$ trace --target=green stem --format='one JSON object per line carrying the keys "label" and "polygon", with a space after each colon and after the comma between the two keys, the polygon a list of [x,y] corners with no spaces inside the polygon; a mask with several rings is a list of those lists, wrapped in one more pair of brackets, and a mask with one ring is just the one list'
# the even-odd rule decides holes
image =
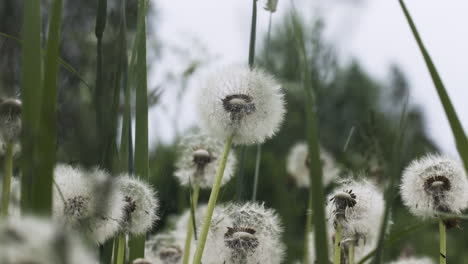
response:
{"label": "green stem", "polygon": [[8,214],[10,199],[11,181],[12,177],[13,165],[13,144],[11,143],[7,143],[5,154],[4,167],[4,172],[2,188],[2,197],[1,216],[5,218]]}
{"label": "green stem", "polygon": [[440,253],[439,258],[440,264],[446,264],[446,227],[442,219],[439,219],[439,224],[440,242]]}
{"label": "green stem", "polygon": [[185,243],[184,251],[183,264],[188,264],[189,262],[190,251],[191,249],[192,236],[196,228],[194,222],[195,224],[195,208],[196,210],[198,204],[199,190],[200,189],[198,184],[195,184],[191,204],[192,207],[190,211],[190,216],[187,228],[187,233]]}
{"label": "green stem", "polygon": [[221,159],[221,162],[218,169],[216,177],[210,196],[206,213],[198,244],[194,257],[193,264],[200,264],[202,257],[212,217],[221,185],[221,183],[225,168],[229,152],[231,148],[233,138],[233,134],[227,138],[225,143],[223,155]]}
{"label": "green stem", "polygon": [[253,192],[252,197],[252,201],[254,202],[256,201],[258,184],[259,173],[260,165],[261,158],[262,146],[261,144],[257,144],[257,149],[256,162],[254,179]]}
{"label": "green stem", "polygon": [[335,237],[335,241],[334,260],[334,264],[340,264],[341,262],[341,242],[342,228],[341,223],[337,222]]}
{"label": "green stem", "polygon": [[251,67],[252,69],[254,65],[255,53],[256,33],[257,15],[257,0],[252,0],[253,2],[252,12],[251,27],[250,37],[249,52],[249,56],[248,61],[250,69]]}
{"label": "green stem", "polygon": [[116,257],[117,259],[116,264],[124,264],[125,254],[125,245],[126,243],[125,238],[125,234],[121,234],[119,235],[118,236],[117,243],[118,245]]}
{"label": "green stem", "polygon": [[[309,200],[308,207],[306,210],[306,224],[305,228],[304,247],[304,255],[303,262],[304,264],[308,264],[310,263],[309,244],[309,235],[311,231],[312,219],[312,196],[313,195],[309,194]],[[309,193],[311,193],[310,191],[309,189]]]}
{"label": "green stem", "polygon": [[354,261],[355,257],[355,245],[354,241],[351,241],[349,244],[349,250],[348,248],[349,252],[348,251],[349,255],[349,264],[354,264],[355,260]]}

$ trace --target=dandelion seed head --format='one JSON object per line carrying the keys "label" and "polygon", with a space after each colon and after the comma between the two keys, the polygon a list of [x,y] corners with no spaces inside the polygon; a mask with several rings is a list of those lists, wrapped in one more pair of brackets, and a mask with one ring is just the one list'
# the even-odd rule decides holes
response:
{"label": "dandelion seed head", "polygon": [[431,259],[427,257],[418,258],[414,257],[410,257],[412,258],[407,258],[396,261],[391,262],[388,264],[434,264],[434,261]]}
{"label": "dandelion seed head", "polygon": [[[179,157],[176,163],[176,170],[174,174],[182,186],[185,186],[198,184],[200,188],[211,188],[215,180],[216,173],[220,164],[223,151],[223,143],[205,134],[191,134],[182,139],[179,145]],[[235,154],[230,151],[226,164],[222,184],[227,183],[232,177],[234,175],[236,162]]]}
{"label": "dandelion seed head", "polygon": [[14,99],[5,99],[0,101],[0,135],[3,141],[10,142],[14,142],[18,140],[20,135],[21,129],[21,118],[22,104],[20,100]]}
{"label": "dandelion seed head", "polygon": [[468,206],[468,181],[462,164],[454,160],[444,156],[438,155],[427,155],[410,163],[405,169],[402,176],[402,182],[400,186],[400,192],[404,203],[414,215],[424,218],[435,217],[438,212],[458,214]]}
{"label": "dandelion seed head", "polygon": [[122,226],[126,232],[134,234],[143,234],[150,230],[157,219],[158,219],[157,212],[159,206],[155,191],[146,183],[132,176],[126,175],[118,176],[117,185],[124,196],[125,205],[124,208],[124,212],[122,222]]}
{"label": "dandelion seed head", "polygon": [[224,139],[233,134],[233,144],[248,144],[261,143],[270,138],[278,131],[285,112],[284,99],[280,84],[269,74],[257,69],[252,70],[247,67],[230,67],[216,73],[209,77],[199,91],[197,99],[198,109],[202,123],[208,132],[220,138]]}
{"label": "dandelion seed head", "polygon": [[283,231],[279,218],[273,210],[265,208],[263,204],[253,203],[248,203],[244,204],[234,204],[216,208],[212,220],[208,236],[206,247],[211,249],[204,254],[203,263],[253,263],[281,263],[284,253],[284,246],[281,240],[281,235]]}
{"label": "dandelion seed head", "polygon": [[88,171],[67,165],[57,165],[54,171],[54,179],[55,183],[53,187],[53,215],[55,219],[61,222],[67,227],[82,232],[96,243],[102,243],[117,232],[120,228],[119,219],[123,217],[124,199],[122,193],[116,188],[114,180],[104,171],[99,169]]}
{"label": "dandelion seed head", "polygon": [[149,260],[155,263],[172,264],[178,264],[182,263],[183,255],[183,251],[184,247],[183,240],[177,238],[171,233],[165,233],[163,234],[159,234],[154,236],[148,240],[145,246],[146,248],[145,252],[148,259]]}
{"label": "dandelion seed head", "polygon": [[266,4],[264,8],[266,10],[272,13],[276,12],[278,3],[278,0],[267,0]]}
{"label": "dandelion seed head", "polygon": [[[299,142],[292,147],[288,156],[287,161],[287,171],[294,179],[297,186],[306,188],[310,187],[310,179],[309,170],[310,164],[308,152],[308,145],[303,142]],[[336,165],[336,163],[331,154],[327,152],[324,148],[320,148],[320,156],[322,164],[323,182],[324,186],[329,184],[338,178],[340,171]]]}

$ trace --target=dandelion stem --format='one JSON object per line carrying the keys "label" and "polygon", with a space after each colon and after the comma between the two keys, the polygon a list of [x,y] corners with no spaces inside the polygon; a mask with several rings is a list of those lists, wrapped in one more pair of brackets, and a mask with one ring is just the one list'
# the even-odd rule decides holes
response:
{"label": "dandelion stem", "polygon": [[355,256],[355,245],[354,241],[351,241],[349,244],[349,250],[348,248],[349,252],[348,251],[349,255],[349,264],[354,264],[355,260],[354,262]]}
{"label": "dandelion stem", "polygon": [[200,189],[198,184],[195,184],[192,198],[191,205],[190,216],[187,228],[187,233],[185,243],[184,251],[183,264],[187,264],[189,263],[189,259],[191,247],[192,237],[195,229],[196,231],[195,220],[195,208],[196,210],[198,204],[199,190]]}
{"label": "dandelion stem", "polygon": [[224,150],[220,165],[218,169],[216,177],[210,196],[206,213],[204,221],[200,235],[198,245],[195,254],[193,264],[200,264],[204,249],[209,229],[211,222],[211,220],[221,185],[221,181],[223,176],[227,160],[229,152],[231,148],[233,138],[233,134],[227,138],[225,143]]}
{"label": "dandelion stem", "polygon": [[306,224],[305,228],[304,247],[304,254],[303,263],[305,264],[309,264],[310,262],[309,255],[310,257],[309,250],[309,235],[311,231],[312,219],[312,195],[309,195],[309,200],[308,207],[306,210]]}
{"label": "dandelion stem", "polygon": [[124,264],[125,252],[125,245],[126,243],[125,234],[122,234],[118,235],[117,243],[118,245],[116,257],[117,259],[116,264]]}
{"label": "dandelion stem", "polygon": [[257,192],[258,184],[259,173],[261,156],[262,149],[262,145],[261,144],[257,144],[256,164],[255,167],[254,183],[253,188],[252,201],[256,201]]}
{"label": "dandelion stem", "polygon": [[440,264],[446,264],[446,227],[442,219],[439,219],[439,224],[440,242],[440,253],[439,260]]}
{"label": "dandelion stem", "polygon": [[341,223],[337,222],[335,237],[335,241],[334,258],[334,264],[340,264],[341,262],[341,242],[342,228]]}
{"label": "dandelion stem", "polygon": [[4,172],[2,188],[2,197],[1,212],[1,216],[4,217],[8,215],[9,205],[10,199],[11,182],[13,167],[13,144],[9,142],[6,147],[4,165]]}

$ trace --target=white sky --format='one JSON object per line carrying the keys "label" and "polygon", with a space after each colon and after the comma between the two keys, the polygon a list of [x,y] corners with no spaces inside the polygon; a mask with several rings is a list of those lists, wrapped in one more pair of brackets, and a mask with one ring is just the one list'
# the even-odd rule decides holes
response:
{"label": "white sky", "polygon": [[[351,0],[295,0],[296,7],[308,17],[313,16],[312,3],[329,3],[320,7],[321,13],[328,20],[330,27],[326,33],[336,46],[343,57],[347,58],[356,57],[370,73],[383,81],[388,75],[389,65],[393,63],[400,65],[408,77],[412,88],[411,97],[412,102],[421,106],[426,116],[428,133],[444,151],[456,156],[455,146],[450,128],[420,52],[405,20],[397,0],[384,0],[352,1],[363,3],[359,8],[347,5]],[[214,56],[208,68],[237,63],[247,63],[248,46],[250,30],[251,0],[200,0],[196,1],[180,0],[166,0],[158,2],[159,13],[157,34],[163,41],[184,48],[196,58],[196,51],[206,47],[208,53]],[[468,34],[468,0],[435,0],[413,1],[407,0],[407,5],[445,84],[457,112],[466,131],[468,127]],[[157,139],[165,141],[171,140],[173,134],[170,119],[176,119],[180,129],[188,127],[196,122],[194,110],[190,103],[193,98],[193,88],[189,90],[183,101],[185,111],[181,113],[162,111],[164,107],[168,108],[176,99],[175,94],[165,90],[162,105],[152,111],[150,117],[150,136],[153,141]],[[182,58],[165,57],[162,61],[155,62],[154,72],[150,81],[153,85],[163,78],[159,73],[163,69],[181,70],[181,66],[174,62]],[[258,0],[258,29],[257,40],[261,41],[267,29],[268,21],[268,13],[263,10],[264,0]],[[273,27],[281,22],[279,18],[287,14],[291,0],[279,0],[278,12],[273,15]],[[189,84],[189,89],[197,85],[195,81]],[[331,1],[341,3],[340,5],[330,5]],[[257,48],[262,44],[257,42]]]}

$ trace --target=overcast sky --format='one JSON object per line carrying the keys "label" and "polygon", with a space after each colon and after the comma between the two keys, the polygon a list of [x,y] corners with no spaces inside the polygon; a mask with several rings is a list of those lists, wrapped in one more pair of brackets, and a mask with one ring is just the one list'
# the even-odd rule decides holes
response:
{"label": "overcast sky", "polygon": [[[423,109],[427,122],[427,129],[430,135],[445,152],[456,155],[455,147],[450,128],[420,52],[405,20],[397,0],[325,0],[295,0],[295,5],[307,17],[313,16],[314,4],[328,20],[327,36],[337,47],[343,58],[356,57],[363,64],[367,71],[383,81],[388,77],[389,64],[396,63],[401,66],[409,79],[412,88],[411,101]],[[177,0],[159,1],[158,36],[165,42],[194,51],[206,47],[208,53],[216,56],[216,60],[209,65],[213,67],[247,62],[251,9],[251,0],[201,0],[197,1]],[[427,0],[421,1],[407,0],[407,5],[445,84],[457,112],[466,131],[468,127],[468,26],[468,0]],[[171,131],[168,115],[159,108],[151,112],[150,119],[150,136],[166,141],[171,140]],[[190,103],[194,90],[190,89],[184,101],[186,111],[176,114],[181,130],[197,121]],[[259,36],[263,36],[268,27],[268,13],[262,10],[265,1],[259,0],[258,26]],[[279,0],[278,12],[273,15],[273,27],[279,23],[281,17],[287,14],[291,0]],[[169,105],[177,98],[168,91],[164,97],[163,104]],[[166,58],[156,64],[156,68],[166,67],[175,58]],[[161,77],[156,71],[150,80],[153,84],[158,82]],[[350,2],[362,3],[354,7],[346,4]],[[171,65],[171,69],[177,69],[177,65]],[[193,89],[195,82],[188,85]],[[339,6],[330,2],[342,3]],[[257,42],[257,48],[262,44]]]}

